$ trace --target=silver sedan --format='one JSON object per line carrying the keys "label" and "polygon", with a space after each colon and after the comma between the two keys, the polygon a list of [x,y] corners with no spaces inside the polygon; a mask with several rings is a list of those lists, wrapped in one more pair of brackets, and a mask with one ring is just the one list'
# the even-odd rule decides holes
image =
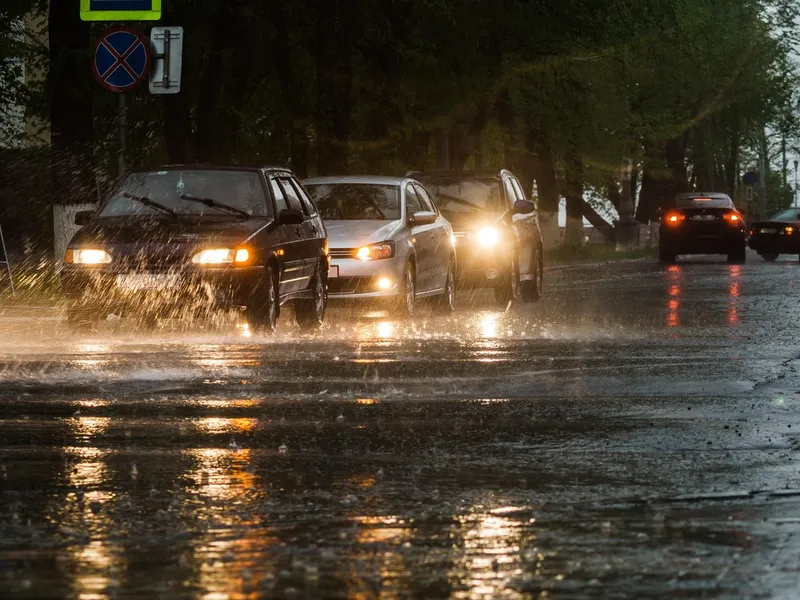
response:
{"label": "silver sedan", "polygon": [[308,179],[302,182],[317,206],[327,229],[331,262],[328,281],[329,299],[384,299],[393,302],[403,316],[413,316],[418,298],[438,296],[438,307],[447,312],[455,309],[455,276],[456,258],[453,232],[449,223],[439,212],[429,193],[418,181],[409,178],[383,177],[343,176]]}

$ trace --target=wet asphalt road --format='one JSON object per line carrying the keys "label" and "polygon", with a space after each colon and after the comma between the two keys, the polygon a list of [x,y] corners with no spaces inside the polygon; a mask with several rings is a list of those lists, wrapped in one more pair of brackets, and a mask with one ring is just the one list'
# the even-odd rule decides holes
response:
{"label": "wet asphalt road", "polygon": [[461,299],[462,309],[449,319],[423,312],[413,325],[331,311],[322,333],[301,336],[285,314],[274,338],[247,337],[237,330],[176,329],[172,323],[149,335],[129,331],[122,322],[82,337],[68,333],[56,311],[0,308],[0,598],[447,598],[796,598],[800,589],[800,262],[766,263],[751,255],[746,266],[732,266],[711,258],[667,268],[650,261],[549,270],[543,302],[499,313],[488,296]]}

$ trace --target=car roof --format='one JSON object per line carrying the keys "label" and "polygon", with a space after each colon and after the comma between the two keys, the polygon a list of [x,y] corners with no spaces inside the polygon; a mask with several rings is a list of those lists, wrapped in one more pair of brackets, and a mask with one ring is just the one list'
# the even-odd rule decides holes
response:
{"label": "car roof", "polygon": [[172,164],[166,165],[143,166],[131,169],[131,172],[147,172],[161,170],[215,170],[238,171],[262,171],[260,170],[291,172],[291,169],[285,167],[261,165],[224,165],[202,164]]}
{"label": "car roof", "polygon": [[676,199],[686,199],[701,198],[724,199],[731,199],[727,194],[718,192],[688,192],[684,193],[677,194]]}
{"label": "car roof", "polygon": [[500,179],[502,175],[507,174],[513,176],[511,172],[506,169],[496,171],[480,170],[465,171],[443,170],[419,171],[410,171],[406,173],[406,177],[419,178],[424,178],[428,177],[444,179]]}
{"label": "car roof", "polygon": [[327,176],[321,177],[308,178],[301,181],[304,185],[315,184],[355,183],[371,185],[391,185],[400,186],[405,182],[411,179],[407,177],[373,176]]}

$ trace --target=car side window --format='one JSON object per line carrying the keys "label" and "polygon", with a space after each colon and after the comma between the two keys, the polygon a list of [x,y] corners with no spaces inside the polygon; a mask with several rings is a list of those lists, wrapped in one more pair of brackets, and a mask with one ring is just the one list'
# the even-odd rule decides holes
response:
{"label": "car side window", "polygon": [[289,209],[296,210],[303,212],[303,205],[297,192],[293,186],[290,178],[286,177],[287,178],[280,178],[279,182],[283,190]]}
{"label": "car side window", "polygon": [[406,212],[407,216],[410,216],[417,212],[421,212],[423,209],[418,196],[412,184],[408,183],[406,186]]}
{"label": "car side window", "polygon": [[521,186],[519,182],[515,177],[511,181],[516,193],[516,198],[519,200],[525,200],[526,196],[522,190]]}
{"label": "car side window", "polygon": [[425,189],[421,185],[414,184],[414,188],[420,200],[423,209],[431,212],[438,213],[437,209],[435,204]]}
{"label": "car side window", "polygon": [[291,182],[302,203],[304,213],[308,216],[317,216],[317,211],[316,207],[301,184],[294,178],[292,178]]}
{"label": "car side window", "polygon": [[511,208],[516,200],[516,192],[514,188],[510,177],[504,177],[503,181],[504,185],[506,200],[506,207]]}
{"label": "car side window", "polygon": [[281,187],[273,176],[269,178],[271,190],[276,202],[277,214],[279,215],[281,211],[288,208],[287,202]]}

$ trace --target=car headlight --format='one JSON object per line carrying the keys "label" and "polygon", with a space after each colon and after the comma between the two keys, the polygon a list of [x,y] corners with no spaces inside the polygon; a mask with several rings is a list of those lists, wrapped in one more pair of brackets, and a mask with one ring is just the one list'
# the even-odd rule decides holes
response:
{"label": "car headlight", "polygon": [[232,249],[230,248],[214,248],[203,250],[195,254],[192,258],[192,263],[200,265],[218,265],[245,264],[249,262],[250,258],[250,252],[245,248]]}
{"label": "car headlight", "polygon": [[109,264],[113,260],[110,254],[104,250],[89,248],[80,248],[78,249],[68,249],[65,254],[64,262],[70,264],[92,265]]}
{"label": "car headlight", "polygon": [[497,245],[500,239],[500,233],[495,227],[487,227],[480,229],[477,233],[477,238],[479,245],[487,247],[493,247]]}
{"label": "car headlight", "polygon": [[386,259],[393,257],[395,248],[393,243],[389,242],[385,242],[362,247],[357,250],[355,257],[360,260],[364,261],[368,261]]}

